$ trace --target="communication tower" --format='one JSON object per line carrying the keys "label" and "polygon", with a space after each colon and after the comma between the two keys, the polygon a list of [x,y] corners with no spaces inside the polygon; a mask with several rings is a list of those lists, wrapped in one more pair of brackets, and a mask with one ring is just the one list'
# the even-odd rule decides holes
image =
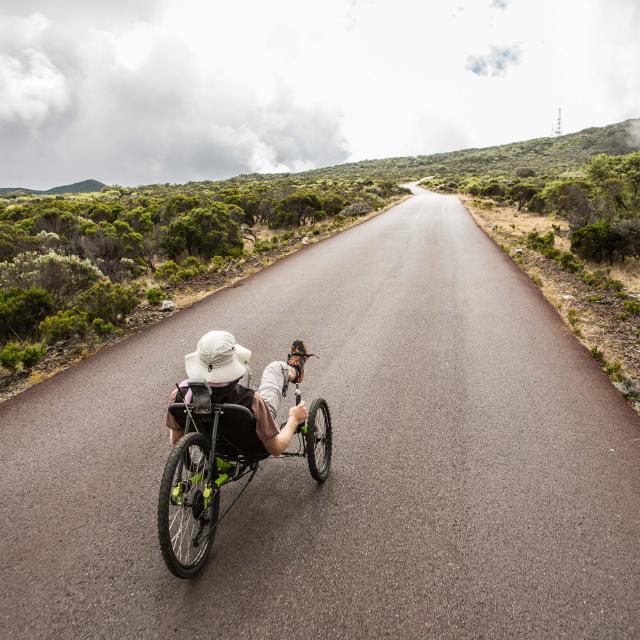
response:
{"label": "communication tower", "polygon": [[555,127],[554,132],[553,132],[556,137],[562,135],[562,114],[561,107],[559,107],[557,121]]}

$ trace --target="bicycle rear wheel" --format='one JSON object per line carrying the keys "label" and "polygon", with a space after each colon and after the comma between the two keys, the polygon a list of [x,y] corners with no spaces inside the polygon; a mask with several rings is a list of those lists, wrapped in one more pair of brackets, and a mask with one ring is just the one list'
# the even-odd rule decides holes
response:
{"label": "bicycle rear wheel", "polygon": [[310,408],[306,428],[306,450],[309,469],[312,476],[317,482],[324,482],[329,475],[332,452],[332,429],[330,413],[327,403],[323,398],[315,399]]}
{"label": "bicycle rear wheel", "polygon": [[200,433],[191,433],[184,436],[174,448],[167,461],[161,482],[158,506],[158,529],[160,546],[166,565],[173,574],[181,578],[193,577],[207,561],[213,542],[216,530],[210,530],[217,522],[219,511],[219,493],[208,481],[207,474],[210,464],[210,441]]}

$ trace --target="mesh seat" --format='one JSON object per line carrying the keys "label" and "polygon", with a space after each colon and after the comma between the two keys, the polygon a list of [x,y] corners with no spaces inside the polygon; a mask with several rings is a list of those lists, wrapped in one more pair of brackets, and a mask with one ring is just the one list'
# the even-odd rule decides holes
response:
{"label": "mesh seat", "polygon": [[250,410],[243,406],[232,404],[222,404],[221,409],[216,450],[217,454],[230,457],[242,456],[249,459],[264,459],[270,455],[257,435],[255,418]]}
{"label": "mesh seat", "polygon": [[[200,381],[189,380],[188,384],[193,396],[191,407],[197,430],[207,435],[211,435],[214,419],[214,412],[220,411],[216,449],[216,455],[233,458],[242,457],[249,460],[257,460],[267,458],[269,454],[257,435],[255,418],[249,409],[241,405],[225,403],[221,404],[213,404],[211,389],[208,384]],[[175,417],[179,424],[185,426],[186,414],[184,403],[174,403],[169,408],[170,413]]]}

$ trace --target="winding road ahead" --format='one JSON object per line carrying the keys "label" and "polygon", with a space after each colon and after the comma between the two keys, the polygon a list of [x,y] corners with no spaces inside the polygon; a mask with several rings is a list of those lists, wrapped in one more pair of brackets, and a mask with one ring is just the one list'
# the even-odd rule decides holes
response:
{"label": "winding road ahead", "polygon": [[[363,225],[300,252],[0,405],[2,492],[0,527],[0,637],[5,638],[378,638],[636,638],[640,636],[640,422],[527,277],[477,228],[457,199],[418,191],[415,197]],[[285,357],[292,338],[303,337],[322,358],[309,363],[304,397],[325,396],[332,407],[335,435],[332,476],[323,487],[314,485],[303,461],[270,460],[219,531],[209,563],[196,581],[178,581],[165,568],[157,545],[156,504],[159,479],[169,448],[162,417],[169,389],[183,375],[182,358],[210,328],[226,328],[254,352],[254,377],[270,359]]]}

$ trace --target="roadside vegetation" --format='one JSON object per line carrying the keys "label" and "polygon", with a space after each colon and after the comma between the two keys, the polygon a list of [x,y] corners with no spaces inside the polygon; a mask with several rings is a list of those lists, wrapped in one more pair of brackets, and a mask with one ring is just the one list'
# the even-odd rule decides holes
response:
{"label": "roadside vegetation", "polygon": [[153,185],[136,188],[106,187],[99,193],[55,195],[8,194],[0,199],[0,386],[26,374],[49,354],[80,354],[87,348],[123,331],[132,314],[144,309],[161,317],[161,305],[171,310],[171,300],[182,292],[191,293],[194,283],[211,277],[218,284],[224,275],[251,260],[267,265],[272,254],[339,229],[397,199],[407,191],[388,180],[363,178],[335,180],[285,175],[252,175],[219,182],[202,182],[179,185]]}
{"label": "roadside vegetation", "polygon": [[571,329],[585,344],[619,390],[637,404],[640,399],[640,152],[619,156],[600,154],[586,162],[580,169],[563,173],[539,175],[532,168],[517,168],[512,175],[482,175],[469,177],[427,178],[422,185],[438,191],[459,194],[480,225],[506,251],[513,257],[557,307]]}
{"label": "roadside vegetation", "polygon": [[[328,235],[384,208],[408,192],[399,183],[421,180],[424,186],[442,192],[459,194],[486,229],[522,263],[537,258],[531,277],[545,289],[548,278],[540,260],[585,285],[591,311],[579,308],[566,322],[585,337],[585,325],[595,309],[616,308],[617,322],[638,331],[640,280],[640,173],[640,121],[635,120],[555,138],[544,138],[495,147],[423,156],[362,161],[295,174],[243,175],[229,180],[141,186],[136,188],[106,187],[94,193],[0,193],[0,390],[31,374],[34,381],[45,371],[89,353],[98,345],[131,328],[159,319],[175,302],[182,306],[306,243]],[[640,362],[629,367],[629,358],[601,340],[594,346],[607,362],[621,362],[614,375],[640,378]],[[79,185],[83,190],[102,183],[89,181]]]}

